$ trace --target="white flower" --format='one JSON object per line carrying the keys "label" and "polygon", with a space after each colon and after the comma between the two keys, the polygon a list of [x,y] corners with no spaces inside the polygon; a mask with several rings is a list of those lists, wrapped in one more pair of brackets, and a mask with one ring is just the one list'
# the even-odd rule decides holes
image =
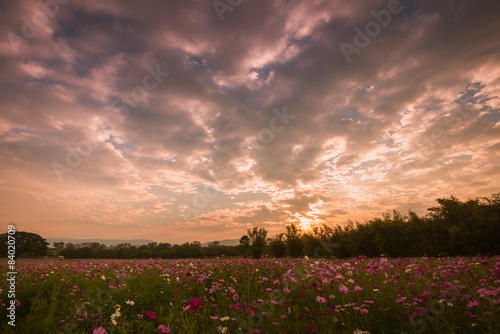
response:
{"label": "white flower", "polygon": [[220,318],[221,321],[226,321],[230,319],[230,318],[231,317],[228,316]]}
{"label": "white flower", "polygon": [[356,330],[355,329],[354,334],[371,334],[367,331],[359,330],[360,329]]}
{"label": "white flower", "polygon": [[106,278],[103,274],[101,277],[102,280],[105,280]]}
{"label": "white flower", "polygon": [[135,303],[135,302],[131,300],[127,300],[126,303],[126,304],[130,305],[134,305]]}
{"label": "white flower", "polygon": [[223,327],[225,328],[222,328],[221,333],[225,333],[227,331],[227,327]]}

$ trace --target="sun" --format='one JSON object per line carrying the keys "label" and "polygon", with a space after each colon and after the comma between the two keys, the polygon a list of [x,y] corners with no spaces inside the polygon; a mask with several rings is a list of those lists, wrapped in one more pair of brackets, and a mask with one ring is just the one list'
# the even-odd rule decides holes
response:
{"label": "sun", "polygon": [[300,222],[301,223],[297,225],[303,229],[311,229],[311,228],[314,223],[314,219],[309,219],[311,218],[304,217],[298,214],[295,214],[295,216]]}
{"label": "sun", "polygon": [[297,212],[294,216],[301,222],[298,226],[302,228],[303,229],[311,230],[313,226],[322,222],[322,220],[317,217],[325,213],[318,208],[322,205],[322,201],[318,201],[320,202],[314,204],[310,206],[310,210],[302,215],[298,213]]}

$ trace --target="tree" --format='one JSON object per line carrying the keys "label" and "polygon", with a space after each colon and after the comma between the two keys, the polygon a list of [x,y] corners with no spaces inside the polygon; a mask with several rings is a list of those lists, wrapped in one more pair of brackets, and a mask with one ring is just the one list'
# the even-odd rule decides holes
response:
{"label": "tree", "polygon": [[250,240],[252,256],[256,259],[259,259],[262,255],[264,247],[266,243],[267,231],[265,228],[261,228],[255,227],[251,230],[249,229],[247,230],[249,239]]}
{"label": "tree", "polygon": [[296,225],[292,223],[286,227],[286,242],[288,247],[288,251],[290,256],[296,258],[300,257],[303,253],[303,240],[302,240],[300,228]]}
{"label": "tree", "polygon": [[212,242],[211,242],[207,245],[208,246],[203,248],[203,255],[209,257],[215,257],[223,255],[223,249],[220,243],[220,241],[214,241]]}
{"label": "tree", "polygon": [[[47,241],[37,234],[28,232],[15,232],[15,241],[16,257],[38,257],[47,255],[48,247],[49,243]],[[7,254],[8,245],[7,242],[8,240],[6,232],[5,234],[0,235],[0,250],[1,254]]]}
{"label": "tree", "polygon": [[270,239],[269,244],[270,248],[270,252],[272,256],[278,258],[282,258],[286,256],[287,246],[283,239],[284,235],[283,233],[282,233]]}
{"label": "tree", "polygon": [[247,235],[243,235],[240,239],[239,244],[240,249],[241,247],[241,254],[245,256],[245,259],[247,255],[250,247],[250,240],[248,236]]}

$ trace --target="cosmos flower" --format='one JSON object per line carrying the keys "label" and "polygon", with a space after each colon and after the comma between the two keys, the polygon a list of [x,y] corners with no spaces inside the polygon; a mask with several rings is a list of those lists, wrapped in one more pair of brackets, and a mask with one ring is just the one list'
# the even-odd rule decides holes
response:
{"label": "cosmos flower", "polygon": [[317,296],[316,299],[317,302],[321,303],[325,303],[326,301],[326,299],[320,296]]}
{"label": "cosmos flower", "polygon": [[156,319],[157,317],[157,316],[153,311],[147,310],[145,311],[145,315],[151,319]]}
{"label": "cosmos flower", "polygon": [[163,333],[170,333],[170,328],[165,326],[166,325],[161,324],[157,326],[157,329],[161,331]]}
{"label": "cosmos flower", "polygon": [[188,305],[190,309],[194,311],[198,310],[200,308],[202,304],[200,298],[196,297],[193,297]]}

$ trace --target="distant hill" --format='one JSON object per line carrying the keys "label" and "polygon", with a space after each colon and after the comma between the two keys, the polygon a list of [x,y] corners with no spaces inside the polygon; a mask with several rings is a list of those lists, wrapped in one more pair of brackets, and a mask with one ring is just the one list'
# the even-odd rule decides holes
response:
{"label": "distant hill", "polygon": [[59,238],[44,238],[50,243],[49,247],[53,247],[53,242],[60,242],[78,244],[89,242],[96,242],[100,244],[104,244],[107,246],[115,245],[123,243],[130,243],[131,245],[135,245],[139,246],[142,245],[146,245],[155,241],[144,239],[134,239],[130,240],[116,239],[81,239]]}
{"label": "distant hill", "polygon": [[[239,239],[223,239],[225,240],[221,240],[220,243],[223,246],[235,246],[239,244]],[[208,245],[212,242],[206,242],[201,244],[202,247],[208,247]]]}

